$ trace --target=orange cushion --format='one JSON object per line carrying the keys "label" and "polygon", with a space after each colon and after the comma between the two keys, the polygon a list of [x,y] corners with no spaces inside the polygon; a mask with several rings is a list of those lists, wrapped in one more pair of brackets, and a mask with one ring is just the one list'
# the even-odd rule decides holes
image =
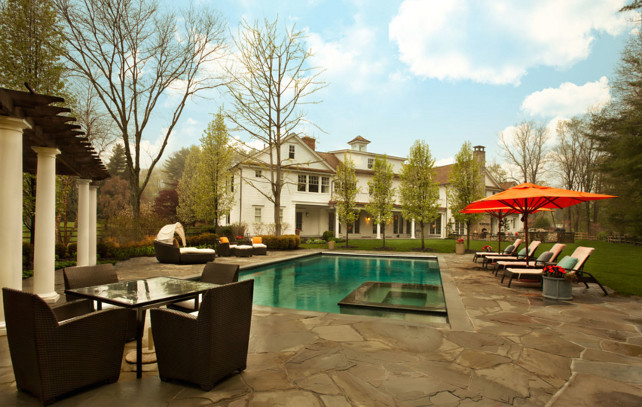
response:
{"label": "orange cushion", "polygon": [[253,237],[252,239],[252,243],[255,244],[262,244],[262,238],[260,237]]}
{"label": "orange cushion", "polygon": [[221,237],[219,238],[220,242],[221,243],[229,243],[229,239],[226,237]]}

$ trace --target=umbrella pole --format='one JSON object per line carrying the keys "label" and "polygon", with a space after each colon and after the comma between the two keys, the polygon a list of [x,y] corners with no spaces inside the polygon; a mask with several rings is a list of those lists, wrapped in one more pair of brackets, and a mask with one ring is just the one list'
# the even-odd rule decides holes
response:
{"label": "umbrella pole", "polygon": [[528,254],[529,256],[528,249],[529,245],[528,236],[528,213],[527,210],[524,214],[524,222],[525,234],[526,254],[526,265],[528,268],[529,264],[529,259]]}
{"label": "umbrella pole", "polygon": [[499,214],[498,218],[497,216],[498,222],[498,246],[497,253],[500,254],[501,254],[501,237],[502,219],[503,219],[502,215],[502,211],[500,209]]}

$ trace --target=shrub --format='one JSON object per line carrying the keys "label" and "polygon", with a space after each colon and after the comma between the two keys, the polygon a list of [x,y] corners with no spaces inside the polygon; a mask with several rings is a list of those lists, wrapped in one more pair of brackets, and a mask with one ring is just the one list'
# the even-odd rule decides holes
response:
{"label": "shrub", "polygon": [[68,253],[67,246],[63,243],[55,243],[55,254],[59,259],[66,258],[68,257]]}
{"label": "shrub", "polygon": [[71,258],[75,258],[77,255],[77,243],[73,242],[74,243],[70,243],[67,247],[68,256]]}
{"label": "shrub", "polygon": [[167,222],[166,220],[161,218],[154,213],[149,205],[141,206],[140,215],[138,219],[134,219],[131,209],[127,208],[122,210],[117,214],[111,217],[106,221],[102,236],[105,239],[110,239],[120,244],[128,244],[134,242],[139,242],[149,236],[155,236],[158,232]]}
{"label": "shrub", "polygon": [[211,248],[216,246],[218,242],[218,235],[214,233],[205,232],[207,233],[202,233],[197,236],[191,236],[186,238],[187,242],[187,246],[206,246]]}
{"label": "shrub", "polygon": [[[33,256],[34,250],[33,245],[32,245],[28,242],[23,242],[22,262],[23,266],[23,270],[32,270],[33,268]],[[24,276],[24,271],[23,273],[23,278],[27,278],[25,277]]]}
{"label": "shrub", "polygon": [[225,226],[219,227],[218,234],[220,236],[224,236],[228,238],[231,242],[233,240],[234,234],[233,227],[229,225]]}
{"label": "shrub", "polygon": [[330,231],[325,231],[322,236],[322,239],[327,242],[333,238],[334,238],[334,232]]}

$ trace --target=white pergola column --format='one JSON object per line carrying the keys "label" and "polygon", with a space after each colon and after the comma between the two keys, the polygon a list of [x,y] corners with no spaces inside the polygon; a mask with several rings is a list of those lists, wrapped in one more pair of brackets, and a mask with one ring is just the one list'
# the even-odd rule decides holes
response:
{"label": "white pergola column", "polygon": [[34,293],[49,302],[55,302],[59,296],[55,290],[55,227],[56,221],[55,217],[56,203],[56,155],[61,153],[57,148],[41,147],[32,147],[37,154],[37,177],[35,211],[34,267]]}
{"label": "white pergola column", "polygon": [[[0,287],[7,287],[22,290],[22,251],[23,161],[23,130],[31,127],[23,120],[0,115],[0,223],[3,229],[0,235]],[[6,334],[2,295],[0,290],[0,334]]]}
{"label": "white pergola column", "polygon": [[96,265],[97,261],[97,257],[96,253],[97,247],[97,194],[98,186],[89,186],[89,221],[88,226],[89,230],[88,247],[89,252],[88,257],[89,265]]}
{"label": "white pergola column", "polygon": [[381,224],[379,223],[377,223],[377,234],[376,239],[381,239]]}
{"label": "white pergola column", "polygon": [[77,238],[77,266],[89,266],[89,186],[90,180],[86,179],[78,179],[78,215]]}
{"label": "white pergola column", "polygon": [[415,221],[413,218],[411,221],[411,239],[415,239],[416,238],[415,233]]}

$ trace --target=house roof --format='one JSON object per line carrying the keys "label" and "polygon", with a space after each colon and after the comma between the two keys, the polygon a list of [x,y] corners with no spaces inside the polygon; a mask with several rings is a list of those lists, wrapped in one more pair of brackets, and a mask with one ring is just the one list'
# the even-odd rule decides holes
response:
{"label": "house roof", "polygon": [[28,92],[23,92],[0,88],[0,115],[12,117],[25,120],[32,128],[23,130],[23,171],[36,174],[37,166],[37,154],[31,147],[48,147],[60,149],[60,153],[56,158],[56,174],[78,176],[88,179],[99,180],[108,178],[110,175],[88,139],[80,129],[80,125],[74,124],[76,118],[59,114],[64,113],[70,113],[71,109],[49,105],[64,102],[63,98]]}
{"label": "house roof", "polygon": [[360,136],[357,136],[352,140],[347,143],[349,144],[360,143],[364,143],[369,144],[370,142],[370,141]]}

